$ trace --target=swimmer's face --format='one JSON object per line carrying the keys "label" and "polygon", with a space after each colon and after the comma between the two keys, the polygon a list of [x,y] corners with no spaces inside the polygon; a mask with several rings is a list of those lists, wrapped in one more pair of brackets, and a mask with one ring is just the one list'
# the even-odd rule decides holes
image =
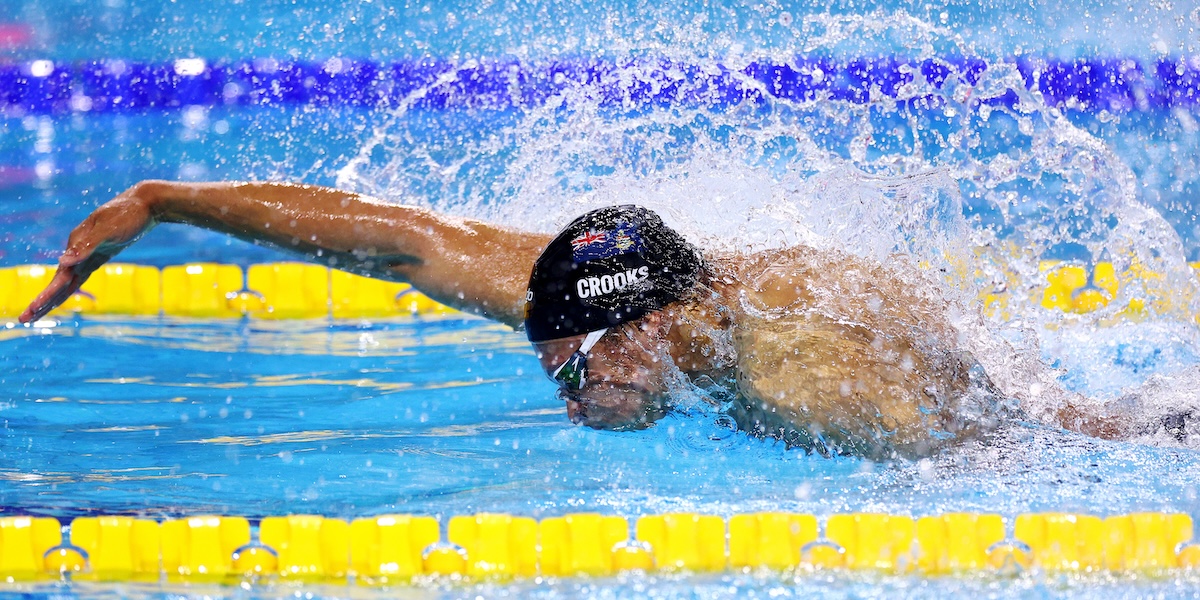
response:
{"label": "swimmer's face", "polygon": [[[575,392],[560,391],[560,397],[566,401],[568,416],[573,422],[601,429],[636,429],[644,427],[661,417],[666,393],[664,378],[666,367],[663,363],[666,353],[661,351],[662,337],[658,322],[653,315],[609,330],[587,354],[587,374],[582,388]],[[550,375],[578,349],[585,336],[581,335],[533,344],[544,371]]]}

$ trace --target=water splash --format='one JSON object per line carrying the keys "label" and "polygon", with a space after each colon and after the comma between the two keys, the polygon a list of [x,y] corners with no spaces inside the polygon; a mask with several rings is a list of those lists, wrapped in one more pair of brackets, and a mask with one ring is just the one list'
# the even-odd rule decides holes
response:
{"label": "water splash", "polygon": [[[1069,402],[1102,410],[1146,411],[1149,404],[1112,403],[1154,373],[1171,374],[1192,364],[1197,332],[1193,317],[1200,309],[1200,296],[1179,235],[1161,215],[1141,201],[1138,179],[1112,148],[1027,86],[1014,61],[980,52],[948,28],[900,11],[855,15],[783,16],[781,9],[768,7],[772,26],[785,28],[792,45],[769,52],[717,37],[707,46],[704,15],[683,23],[671,36],[618,35],[607,46],[613,59],[601,69],[553,71],[558,92],[531,102],[512,89],[512,108],[471,107],[435,113],[419,107],[429,93],[454,98],[455,85],[479,63],[464,61],[401,102],[339,175],[339,184],[377,195],[528,229],[553,231],[584,210],[617,203],[644,204],[709,251],[749,252],[798,244],[841,250],[889,264],[912,285],[932,286],[954,307],[963,345],[979,358],[999,387],[1036,415],[1049,415]],[[792,98],[774,92],[754,71],[755,61],[770,60],[814,82],[838,75],[822,66],[883,48],[905,52],[894,90],[872,86],[849,98],[821,91]],[[1121,290],[1105,309],[1081,316],[1041,308],[1042,260],[1067,257],[1089,265],[1109,260],[1121,278]],[[1152,368],[1131,372],[1120,390],[1093,374],[1114,364],[1102,326],[1119,320],[1137,298],[1153,308],[1140,318],[1159,324],[1117,343],[1135,355],[1151,347],[1166,350]],[[1000,291],[1005,297],[1004,310],[980,317],[979,298]],[[972,71],[954,56],[984,56],[987,69]],[[736,102],[721,101],[721,90],[732,84],[747,92]],[[928,59],[943,67],[939,78],[912,66]],[[1096,369],[1083,368],[1075,355],[1101,361]],[[675,102],[656,102],[667,89]]]}

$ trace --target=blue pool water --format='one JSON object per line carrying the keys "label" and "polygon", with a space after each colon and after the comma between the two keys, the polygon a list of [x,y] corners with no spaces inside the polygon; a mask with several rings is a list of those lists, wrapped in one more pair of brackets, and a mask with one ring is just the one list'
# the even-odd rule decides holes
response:
{"label": "blue pool water", "polygon": [[[321,64],[335,55],[380,65],[438,60],[465,71],[484,58],[532,68],[553,59],[624,64],[608,75],[634,86],[652,80],[641,68],[659,59],[746,72],[752,63],[799,64],[797,54],[847,63],[857,57],[901,56],[914,61],[971,56],[988,66],[978,81],[872,95],[869,101],[777,97],[718,104],[603,102],[592,85],[567,83],[536,103],[478,107],[469,102],[473,89],[450,80],[377,105],[216,102],[193,106],[30,110],[9,102],[0,117],[0,265],[54,262],[68,232],[89,210],[140,179],[276,179],[345,186],[392,200],[549,231],[585,208],[618,200],[650,204],[706,248],[753,249],[806,240],[896,262],[946,264],[945,252],[978,250],[982,273],[939,277],[942,294],[962,307],[964,337],[1002,387],[1034,409],[1049,404],[1051,388],[1078,392],[1093,402],[1151,410],[1194,403],[1200,370],[1196,282],[1183,261],[1200,258],[1197,102],[1192,100],[1118,109],[1073,105],[1025,85],[1017,60],[1129,59],[1150,72],[1166,59],[1194,74],[1200,8],[1185,4],[1054,3],[1036,7],[1004,3],[790,5],[589,3],[349,5],[315,2],[228,3],[199,10],[161,3],[0,0],[0,25],[17,22],[30,32],[25,41],[0,41],[0,66],[47,60],[72,67],[103,59],[169,65],[177,58],[202,57],[211,65],[268,58]],[[1200,513],[1200,456],[1195,445],[1154,437],[1111,443],[1043,426],[1014,427],[989,444],[972,444],[920,461],[889,464],[809,455],[735,431],[724,416],[690,393],[679,393],[674,413],[644,433],[599,432],[570,426],[522,335],[475,318],[270,322],[92,318],[0,333],[0,514],[177,516],[213,512],[257,517],[301,512],[351,518],[396,511],[445,516],[486,511],[541,517],[588,510],[627,516],[685,510],[724,515],[763,510],[895,513],[1076,511],[1104,515],[1144,510]],[[732,576],[483,587],[483,595],[549,596],[909,595],[1113,595],[1194,593],[1195,579],[937,580],[836,575],[803,578]],[[1043,310],[1033,283],[1040,258],[1125,261],[1132,255],[1166,275],[1166,291],[1131,283],[1109,311],[1081,317]],[[122,259],[156,266],[203,260],[247,265],[288,256],[194,229],[164,225],[122,255]],[[1116,318],[1117,306],[1139,292],[1163,306],[1138,323]],[[1006,312],[979,317],[976,295],[1004,283],[1012,299]],[[437,92],[462,101],[447,107],[421,105],[419,98]],[[1011,93],[1021,102],[983,106],[973,100]]]}
{"label": "blue pool water", "polygon": [[70,516],[110,512],[173,516],[203,512],[233,513],[256,517],[293,512],[313,512],[344,517],[398,511],[444,515],[495,510],[543,516],[588,509],[632,515],[677,510],[728,513],[784,509],[824,515],[852,510],[920,515],[946,511],[992,511],[1004,514],[1059,509],[1101,514],[1151,510],[1195,510],[1197,463],[1193,450],[1103,441],[1047,429],[1018,429],[989,446],[975,447],[912,464],[878,465],[858,459],[810,456],[734,431],[721,416],[703,409],[683,410],[643,433],[598,432],[571,426],[536,370],[538,365],[520,335],[478,320],[395,321],[375,324],[155,322],[94,319],[41,332],[23,332],[5,341],[4,386],[23,390],[5,404],[3,506],[49,515]]}

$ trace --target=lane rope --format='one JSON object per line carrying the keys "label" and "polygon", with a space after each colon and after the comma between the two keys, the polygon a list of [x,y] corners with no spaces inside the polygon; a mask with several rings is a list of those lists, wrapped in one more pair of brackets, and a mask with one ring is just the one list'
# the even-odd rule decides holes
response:
{"label": "lane rope", "polygon": [[[310,319],[321,318],[379,318],[405,316],[464,315],[403,284],[364,277],[309,263],[283,262],[252,265],[245,269],[235,264],[199,263],[158,267],[125,263],[108,263],[95,272],[81,289],[51,315],[58,316],[83,315],[174,316],[204,318]],[[1169,278],[1134,264],[1120,273],[1107,261],[1090,265],[1077,262],[1042,261],[1031,299],[1044,308],[1078,315],[1111,308],[1116,320],[1138,320],[1153,310],[1168,310],[1173,300]],[[52,278],[55,268],[50,265],[26,265],[0,268],[0,320],[13,321]],[[992,284],[978,297],[988,314],[1003,314],[1010,309],[1012,290],[1028,287],[1016,280]],[[1192,269],[1200,273],[1200,263],[1192,263]]]}
{"label": "lane rope", "polygon": [[444,525],[429,516],[383,515],[346,520],[315,515],[270,516],[253,523],[239,516],[197,516],[159,521],[125,516],[79,517],[64,528],[55,517],[0,516],[0,578],[11,582],[55,580],[236,583],[270,577],[323,583],[408,584],[439,575],[485,580],[550,576],[607,576],[626,571],[707,573],[764,569],[796,572],[837,569],[931,576],[963,574],[1012,574],[1026,569],[1070,573],[1109,571],[1157,577],[1200,566],[1200,545],[1193,544],[1193,521],[1187,514],[1155,512],[1100,516],[1065,513],[1022,514],[1008,520],[996,514],[956,513],[919,517],[866,513],[834,514],[820,521],[813,515],[776,512],[723,516],[680,513],[641,516],[632,522],[626,517],[586,513],[536,519],[504,514],[454,515]]}
{"label": "lane rope", "polygon": [[1088,113],[1157,112],[1200,106],[1200,61],[1170,56],[1155,60],[1091,57],[1068,59],[1025,55],[991,63],[977,57],[947,56],[919,59],[897,56],[836,58],[800,55],[789,61],[757,60],[737,69],[720,64],[696,64],[651,57],[616,60],[575,58],[528,62],[495,58],[457,62],[432,57],[383,63],[335,56],[321,62],[271,59],[209,60],[194,57],[156,63],[113,59],[70,62],[39,60],[0,63],[0,113],[46,114],[137,111],[195,106],[396,106],[404,102],[423,109],[475,108],[499,110],[540,105],[570,88],[587,87],[601,106],[621,108],[682,105],[721,108],[746,102],[835,100],[860,104],[887,99],[905,101],[914,109],[940,110],[946,102],[940,94],[948,84],[975,87],[987,70],[1015,67],[1025,90],[1007,89],[970,100],[976,105],[1017,107],[1022,92],[1038,92],[1047,105]]}

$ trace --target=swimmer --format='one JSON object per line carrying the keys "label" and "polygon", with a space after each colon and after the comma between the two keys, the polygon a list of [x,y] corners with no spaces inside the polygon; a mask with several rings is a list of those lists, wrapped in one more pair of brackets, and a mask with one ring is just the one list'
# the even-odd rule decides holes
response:
{"label": "swimmer", "polygon": [[[922,456],[959,441],[983,435],[1022,414],[991,383],[979,364],[958,346],[944,303],[893,276],[883,266],[848,254],[797,247],[746,254],[702,253],[649,210],[633,206],[607,207],[583,214],[555,236],[522,231],[318,186],[275,183],[186,183],[145,180],[101,206],[72,231],[52,281],[20,316],[22,322],[36,321],[70,297],[95,270],[158,223],[186,223],[305,255],[316,262],[357,274],[408,283],[438,302],[525,330],[547,375],[556,383],[570,420],[590,427],[621,430],[647,427],[667,412],[670,393],[688,385],[719,401],[743,431],[817,452],[883,458]],[[1061,426],[1101,437],[1120,437],[1125,427],[1108,419],[1088,416],[1069,405],[1058,415]]]}

